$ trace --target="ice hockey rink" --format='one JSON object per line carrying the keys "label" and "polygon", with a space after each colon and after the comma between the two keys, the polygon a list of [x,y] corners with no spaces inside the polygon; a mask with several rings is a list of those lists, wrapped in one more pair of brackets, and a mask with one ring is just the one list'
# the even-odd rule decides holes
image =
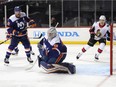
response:
{"label": "ice hockey rink", "polygon": [[[100,55],[100,59],[98,62],[94,61],[94,55],[97,50],[98,46],[99,45],[95,45],[92,49],[91,47],[78,61],[76,58],[77,53],[79,52],[84,45],[66,45],[68,49],[68,54],[65,60],[65,62],[69,62],[74,64],[76,67],[76,74],[72,75],[67,74],[47,73],[41,68],[39,68],[37,62],[36,63],[34,67],[32,69],[28,70],[32,65],[28,63],[28,62],[26,59],[25,53],[22,45],[20,43],[19,46],[18,45],[20,51],[19,52],[18,56],[11,56],[10,60],[10,64],[9,66],[5,66],[4,63],[4,59],[8,44],[4,44],[0,45],[0,83],[0,87],[116,87],[116,60],[115,55],[116,57],[115,45],[114,48],[114,63],[113,67],[114,71],[112,76],[110,76],[110,64],[110,60],[109,56],[110,52],[109,46],[106,46],[103,52],[104,53]],[[34,44],[33,46],[32,44],[33,50],[35,53],[35,55],[32,55],[32,59],[35,60],[36,60],[38,53],[39,55],[38,49],[36,44]]]}

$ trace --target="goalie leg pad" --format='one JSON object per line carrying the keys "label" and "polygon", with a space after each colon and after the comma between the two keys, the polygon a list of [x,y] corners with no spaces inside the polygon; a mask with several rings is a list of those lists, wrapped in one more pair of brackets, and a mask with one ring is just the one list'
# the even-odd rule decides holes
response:
{"label": "goalie leg pad", "polygon": [[60,65],[64,66],[68,68],[68,73],[71,74],[75,74],[76,73],[76,69],[75,65],[74,65],[70,63],[61,63]]}
{"label": "goalie leg pad", "polygon": [[40,63],[42,68],[47,72],[50,73],[68,73],[68,68],[58,64],[47,64],[46,62],[42,61]]}
{"label": "goalie leg pad", "polygon": [[72,64],[67,63],[55,64],[47,64],[46,62],[42,61],[41,60],[41,65],[43,69],[49,73],[64,73],[75,74],[76,70],[75,66]]}

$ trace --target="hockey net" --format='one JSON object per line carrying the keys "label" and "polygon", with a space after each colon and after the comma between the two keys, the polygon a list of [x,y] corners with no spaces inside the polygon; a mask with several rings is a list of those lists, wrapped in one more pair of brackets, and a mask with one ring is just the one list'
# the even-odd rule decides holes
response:
{"label": "hockey net", "polygon": [[112,23],[114,24],[111,24],[111,26],[110,33],[111,31],[110,38],[111,38],[110,41],[110,75],[116,74],[116,23]]}

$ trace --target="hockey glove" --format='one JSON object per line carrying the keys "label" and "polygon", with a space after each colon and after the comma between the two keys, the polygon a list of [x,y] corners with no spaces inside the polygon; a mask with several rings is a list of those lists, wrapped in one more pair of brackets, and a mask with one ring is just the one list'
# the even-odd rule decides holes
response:
{"label": "hockey glove", "polygon": [[7,36],[6,34],[6,39],[11,39],[12,36],[9,34]]}
{"label": "hockey glove", "polygon": [[34,20],[30,20],[29,25],[31,28],[36,27],[36,24]]}
{"label": "hockey glove", "polygon": [[90,34],[90,38],[94,39],[95,35],[96,34]]}
{"label": "hockey glove", "polygon": [[109,41],[110,41],[110,37],[105,38]]}

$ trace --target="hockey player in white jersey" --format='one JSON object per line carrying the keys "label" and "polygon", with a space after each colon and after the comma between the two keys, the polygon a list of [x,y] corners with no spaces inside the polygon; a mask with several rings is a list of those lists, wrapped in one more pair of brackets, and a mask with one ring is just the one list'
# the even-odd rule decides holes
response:
{"label": "hockey player in white jersey", "polygon": [[87,45],[82,48],[82,52],[78,53],[77,57],[75,58],[79,59],[79,57],[89,49],[89,48],[94,46],[96,42],[99,42],[99,46],[97,51],[95,55],[95,60],[98,60],[99,58],[99,56],[102,52],[106,44],[106,40],[110,40],[110,27],[106,22],[106,17],[103,15],[102,15],[99,17],[99,21],[94,23],[89,31],[90,33],[90,38],[87,44]]}
{"label": "hockey player in white jersey", "polygon": [[41,65],[46,71],[50,73],[57,72],[67,72],[73,74],[75,73],[75,66],[73,64],[67,63],[63,63],[63,61],[66,57],[67,53],[67,48],[62,42],[60,38],[57,34],[57,32],[55,28],[56,27],[50,27],[52,28],[48,29],[47,34],[47,36],[42,39],[38,44],[38,45],[40,56],[38,56],[39,63],[39,67]]}

